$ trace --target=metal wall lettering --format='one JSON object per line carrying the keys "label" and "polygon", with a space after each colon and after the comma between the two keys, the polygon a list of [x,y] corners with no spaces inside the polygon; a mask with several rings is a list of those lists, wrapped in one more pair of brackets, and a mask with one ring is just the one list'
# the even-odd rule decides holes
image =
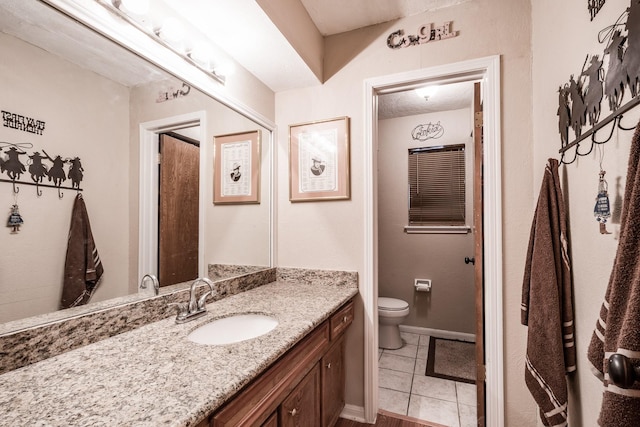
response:
{"label": "metal wall lettering", "polygon": [[182,97],[187,96],[190,92],[191,87],[184,82],[180,89],[171,88],[168,90],[163,92],[159,92],[158,97],[156,100],[156,103],[159,103],[175,99]]}
{"label": "metal wall lettering", "polygon": [[413,46],[446,39],[456,37],[459,32],[451,30],[452,21],[449,21],[435,28],[433,23],[421,26],[416,34],[412,35],[405,35],[404,30],[400,29],[390,34],[387,39],[387,46],[392,49],[399,49],[405,47]]}
{"label": "metal wall lettering", "polygon": [[42,135],[45,128],[45,122],[21,115],[2,110],[1,113],[2,114],[3,126],[6,127],[23,131],[39,135]]}
{"label": "metal wall lettering", "polygon": [[606,0],[587,0],[588,8],[588,9],[590,16],[591,21],[594,21],[593,20],[600,10],[604,5]]}
{"label": "metal wall lettering", "polygon": [[444,132],[444,128],[439,121],[436,123],[419,124],[412,130],[411,134],[413,140],[421,141],[425,141],[431,139],[437,139],[443,136]]}

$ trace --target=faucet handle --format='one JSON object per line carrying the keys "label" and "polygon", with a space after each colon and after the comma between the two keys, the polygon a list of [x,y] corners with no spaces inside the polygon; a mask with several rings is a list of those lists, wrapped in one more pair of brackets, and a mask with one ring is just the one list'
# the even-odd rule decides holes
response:
{"label": "faucet handle", "polygon": [[206,300],[208,296],[212,295],[212,291],[211,290],[206,292],[198,299],[197,306],[198,310],[205,310],[206,308]]}
{"label": "faucet handle", "polygon": [[189,308],[187,303],[170,303],[169,302],[168,307],[175,306],[177,311],[177,315],[176,319],[181,319],[181,320],[186,318],[188,314],[188,308]]}

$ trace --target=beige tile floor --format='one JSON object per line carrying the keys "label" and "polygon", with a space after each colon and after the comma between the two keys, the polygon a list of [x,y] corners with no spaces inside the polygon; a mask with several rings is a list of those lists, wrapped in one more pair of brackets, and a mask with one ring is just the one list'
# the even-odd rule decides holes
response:
{"label": "beige tile floor", "polygon": [[379,407],[388,411],[453,427],[471,427],[477,425],[476,416],[476,385],[425,376],[429,340],[429,336],[402,332],[401,335],[406,344],[403,348],[396,350],[379,350]]}

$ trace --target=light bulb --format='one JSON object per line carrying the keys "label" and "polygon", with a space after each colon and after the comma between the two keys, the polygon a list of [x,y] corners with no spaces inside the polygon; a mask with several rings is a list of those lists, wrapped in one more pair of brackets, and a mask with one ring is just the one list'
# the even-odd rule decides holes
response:
{"label": "light bulb", "polygon": [[207,69],[211,70],[212,68],[213,53],[211,47],[207,43],[203,42],[199,42],[194,45],[193,49],[189,53],[189,57],[200,65]]}
{"label": "light bulb", "polygon": [[169,17],[163,22],[161,27],[158,33],[160,37],[166,41],[171,42],[179,42],[183,40],[185,35],[185,30],[183,24],[177,19],[173,17]]}
{"label": "light bulb", "polygon": [[234,74],[235,70],[235,68],[233,64],[229,62],[225,62],[220,64],[215,67],[214,72],[216,74],[220,76],[224,76],[227,77]]}
{"label": "light bulb", "polygon": [[150,0],[120,0],[120,4],[119,9],[128,14],[139,15],[145,15],[149,12],[150,4]]}

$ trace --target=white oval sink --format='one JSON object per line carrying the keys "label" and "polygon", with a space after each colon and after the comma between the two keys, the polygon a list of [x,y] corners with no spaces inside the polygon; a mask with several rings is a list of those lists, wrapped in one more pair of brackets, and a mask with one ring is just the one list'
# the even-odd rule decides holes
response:
{"label": "white oval sink", "polygon": [[215,320],[199,327],[193,331],[188,336],[189,340],[196,343],[210,345],[218,345],[235,343],[251,339],[265,334],[271,331],[278,325],[278,321],[274,318],[266,315],[258,314],[240,314]]}

